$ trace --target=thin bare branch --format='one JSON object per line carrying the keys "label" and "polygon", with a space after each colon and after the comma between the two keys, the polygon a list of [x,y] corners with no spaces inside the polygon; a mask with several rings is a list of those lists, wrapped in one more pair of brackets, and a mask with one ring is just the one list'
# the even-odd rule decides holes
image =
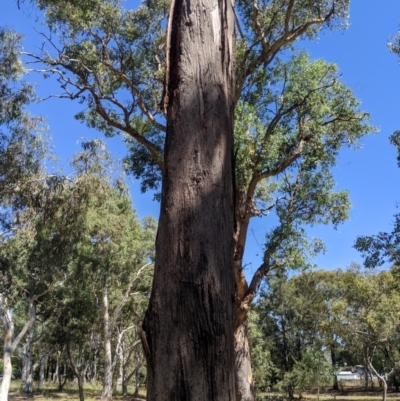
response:
{"label": "thin bare branch", "polygon": [[113,317],[110,322],[109,329],[110,332],[113,332],[114,329],[117,321],[124,306],[130,295],[131,290],[134,285],[140,278],[143,273],[147,267],[151,265],[151,263],[147,263],[139,269],[134,278],[132,279],[127,288],[117,307],[114,312]]}
{"label": "thin bare branch", "polygon": [[11,345],[11,352],[13,352],[16,348],[29,329],[34,325],[36,318],[36,311],[35,306],[32,300],[30,300],[29,305],[29,316],[30,316],[29,320],[25,323],[23,327],[17,336],[16,336]]}

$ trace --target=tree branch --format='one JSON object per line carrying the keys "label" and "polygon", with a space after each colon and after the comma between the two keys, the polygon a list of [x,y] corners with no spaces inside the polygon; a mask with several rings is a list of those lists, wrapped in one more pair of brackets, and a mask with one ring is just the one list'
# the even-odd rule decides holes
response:
{"label": "tree branch", "polygon": [[11,345],[11,352],[13,352],[27,332],[34,324],[36,319],[36,309],[34,304],[32,300],[30,300],[29,307],[29,314],[30,318],[29,319],[25,324],[18,335],[14,340]]}
{"label": "tree branch", "polygon": [[[140,277],[143,272],[144,272],[145,268],[152,264],[151,263],[147,263],[139,269],[136,275],[130,283],[127,288],[124,295],[120,301],[115,311],[114,312],[113,317],[110,322],[109,329],[110,333],[114,331],[116,323],[125,304],[130,294],[130,292],[133,286]],[[123,330],[122,334],[122,336],[124,332]]]}
{"label": "tree branch", "polygon": [[[311,27],[315,25],[320,25],[329,20],[335,11],[334,3],[331,9],[324,17],[319,14],[319,18],[315,18],[296,28],[290,29],[290,21],[294,4],[294,0],[290,0],[285,16],[284,31],[281,36],[276,39],[272,44],[266,41],[266,36],[262,30],[261,25],[258,20],[258,4],[256,0],[253,0],[253,21],[258,38],[254,43],[250,45],[243,61],[243,69],[242,79],[238,83],[236,94],[235,103],[240,99],[241,93],[246,79],[258,68],[262,65],[266,66],[270,64],[282,47],[286,46],[294,42],[297,38],[303,34]],[[246,68],[245,64],[252,48],[258,44],[261,43],[262,48],[261,53],[250,62]]]}
{"label": "tree branch", "polygon": [[[53,59],[47,54],[48,60],[35,54],[26,52],[22,53],[41,63],[53,65],[53,68],[42,70],[34,70],[39,72],[57,74],[61,87],[65,91],[65,95],[52,95],[49,97],[54,97],[76,99],[84,93],[88,92],[92,95],[95,105],[95,110],[106,122],[110,126],[128,134],[147,149],[163,174],[164,170],[163,158],[160,149],[153,143],[147,139],[132,127],[130,120],[132,112],[127,110],[125,106],[114,98],[106,95],[101,90],[101,86],[97,78],[96,74],[79,59],[70,58],[58,50],[60,57],[59,59]],[[153,125],[165,133],[166,129],[163,125],[158,123],[145,106],[139,90],[131,84],[129,86],[138,98],[139,107]],[[123,113],[123,124],[112,117],[103,106],[102,101],[108,101],[114,104]],[[82,84],[72,82],[70,78],[66,77],[64,73],[57,68],[57,66],[61,67],[75,75],[81,80]],[[86,74],[93,77],[95,81],[97,80],[98,93],[94,85],[89,82]],[[77,89],[75,93],[69,91],[67,86],[71,86]],[[105,61],[100,62],[110,69],[112,66]],[[74,65],[79,65],[84,71],[77,71]],[[124,74],[120,74],[119,78],[124,79]],[[50,38],[45,38],[51,42]],[[133,86],[137,92],[133,91]]]}
{"label": "tree branch", "polygon": [[262,280],[271,269],[270,265],[264,262],[257,270],[255,274],[254,274],[247,291],[240,305],[240,310],[248,310],[249,306],[255,297],[256,295]]}

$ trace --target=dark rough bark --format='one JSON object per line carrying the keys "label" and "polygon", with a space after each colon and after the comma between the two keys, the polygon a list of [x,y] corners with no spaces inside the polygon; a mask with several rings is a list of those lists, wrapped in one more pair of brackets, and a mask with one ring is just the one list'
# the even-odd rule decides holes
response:
{"label": "dark rough bark", "polygon": [[[369,389],[368,388],[369,378],[370,373],[368,367],[368,355],[367,351],[364,351],[365,355],[364,354],[365,368],[365,377],[364,375],[365,383],[365,390]],[[371,383],[372,385],[372,381],[371,379]]]}
{"label": "dark rough bark", "polygon": [[397,377],[398,376],[394,375],[392,377],[394,388],[395,386],[395,391],[398,392],[399,392],[399,383],[397,379]]}
{"label": "dark rough bark", "polygon": [[167,42],[166,91],[164,102],[167,112],[167,129],[161,210],[156,246],[156,257],[153,288],[148,311],[144,320],[142,338],[148,365],[147,399],[153,401],[193,400],[216,401],[235,400],[235,384],[233,324],[234,281],[233,254],[234,213],[233,178],[234,22],[233,8],[230,0],[175,0],[171,7]]}
{"label": "dark rough bark", "polygon": [[79,397],[80,401],[84,401],[84,397],[83,384],[83,380],[81,376],[77,376],[78,386]]}
{"label": "dark rough bark", "polygon": [[58,377],[58,391],[62,392],[65,384],[66,384],[67,378],[66,365],[64,365],[64,375],[59,374]]}
{"label": "dark rough bark", "polygon": [[[336,352],[334,343],[331,346],[331,362],[333,367],[336,368],[337,368]],[[335,373],[333,380],[333,390],[339,390],[339,386],[337,376]]]}

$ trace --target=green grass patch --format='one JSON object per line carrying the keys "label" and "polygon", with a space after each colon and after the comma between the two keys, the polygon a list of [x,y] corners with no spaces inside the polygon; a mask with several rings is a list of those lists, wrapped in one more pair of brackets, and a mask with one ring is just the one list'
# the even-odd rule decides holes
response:
{"label": "green grass patch", "polygon": [[[11,382],[9,397],[9,401],[21,401],[25,400],[44,401],[72,401],[79,400],[78,387],[76,383],[72,382],[67,382],[64,387],[62,392],[58,391],[58,387],[56,383],[45,383],[43,387],[38,387],[37,383],[34,385],[33,396],[27,396],[21,392],[22,384],[20,380],[15,380]],[[100,384],[92,385],[89,383],[84,383],[84,391],[85,401],[100,401],[102,387]],[[115,400],[125,400],[129,399],[131,401],[135,400],[132,395],[134,392],[134,387],[128,387],[128,396],[124,397],[115,390],[113,398]],[[139,397],[137,400],[145,399],[146,395],[144,387],[139,392]]]}

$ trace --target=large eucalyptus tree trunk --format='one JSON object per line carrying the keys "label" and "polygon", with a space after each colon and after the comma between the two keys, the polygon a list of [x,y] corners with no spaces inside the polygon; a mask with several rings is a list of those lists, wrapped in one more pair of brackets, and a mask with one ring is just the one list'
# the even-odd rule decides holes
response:
{"label": "large eucalyptus tree trunk", "polygon": [[171,6],[167,36],[166,91],[164,102],[167,113],[167,131],[160,220],[156,244],[156,257],[153,287],[149,307],[144,321],[142,337],[148,365],[147,399],[153,401],[193,400],[215,401],[236,400],[233,337],[233,305],[235,293],[233,259],[234,210],[233,189],[233,128],[234,68],[235,53],[233,8],[230,0],[175,0]]}

